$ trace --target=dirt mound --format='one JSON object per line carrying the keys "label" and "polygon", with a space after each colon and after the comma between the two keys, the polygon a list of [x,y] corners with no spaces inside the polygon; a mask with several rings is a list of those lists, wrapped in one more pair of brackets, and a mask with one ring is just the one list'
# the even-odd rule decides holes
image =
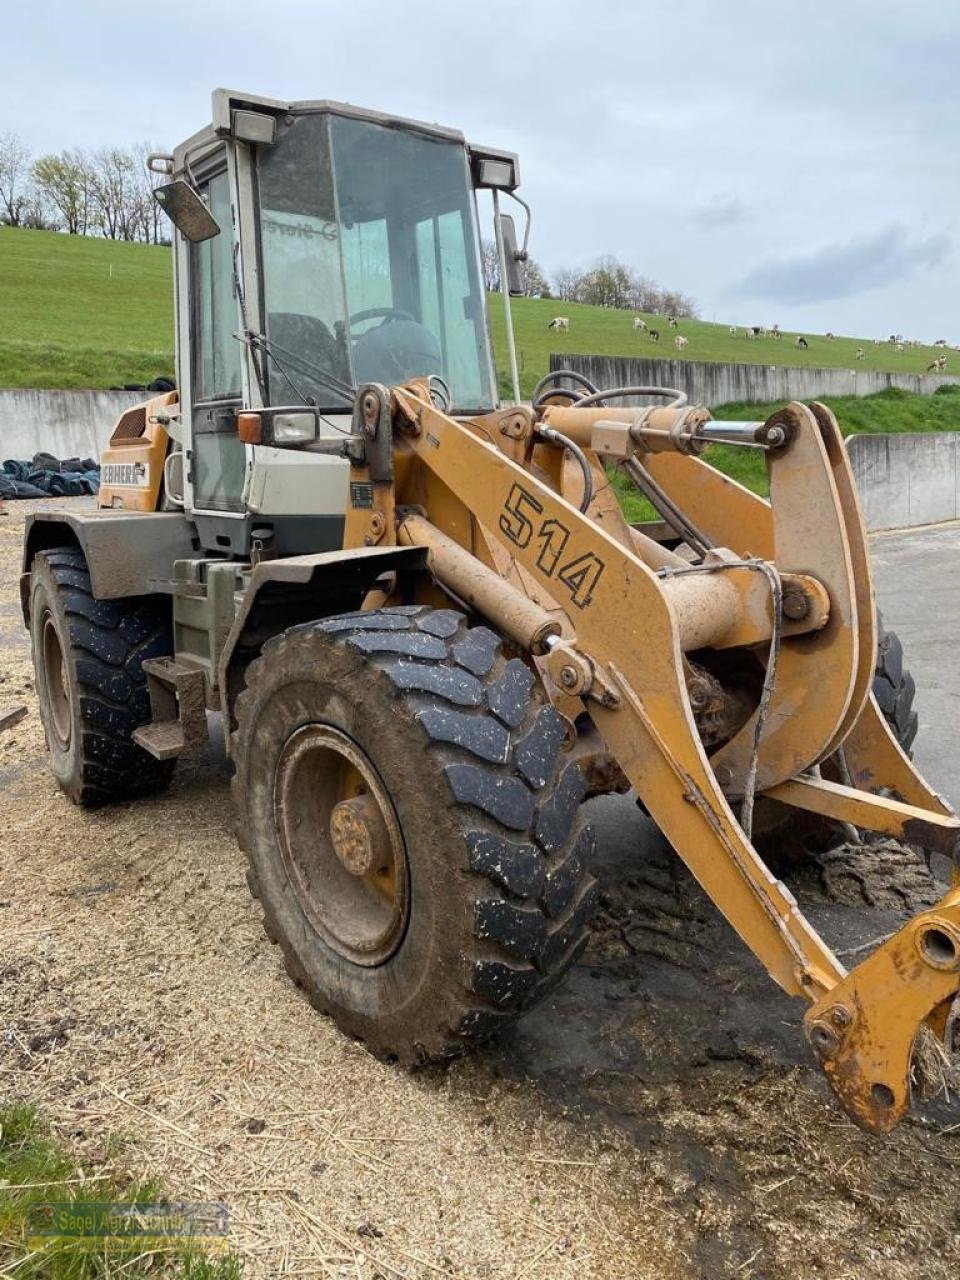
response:
{"label": "dirt mound", "polygon": [[798,867],[795,888],[798,898],[803,902],[819,901],[842,905],[895,910],[909,916],[933,905],[943,894],[944,888],[933,876],[923,855],[913,848],[888,839],[876,839],[857,844],[847,842],[806,861]]}

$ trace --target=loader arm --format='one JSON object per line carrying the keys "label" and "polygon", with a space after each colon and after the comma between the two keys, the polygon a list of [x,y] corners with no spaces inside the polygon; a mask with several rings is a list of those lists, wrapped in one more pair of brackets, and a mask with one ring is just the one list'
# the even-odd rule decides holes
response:
{"label": "loader arm", "polygon": [[[784,990],[812,1001],[806,1031],[842,1104],[860,1125],[880,1133],[892,1127],[909,1106],[911,1050],[922,1025],[960,988],[960,893],[954,890],[848,974],[747,839],[725,793],[742,795],[756,718],[734,738],[737,749],[710,761],[701,742],[684,679],[684,638],[693,630],[702,646],[705,626],[689,581],[681,595],[631,548],[607,532],[552,487],[514,440],[504,446],[435,408],[422,383],[389,392],[398,454],[412,454],[469,511],[478,527],[498,540],[548,599],[560,602],[567,618],[563,638],[548,637],[545,667],[559,699],[565,690],[583,697],[608,748],[647,810],[732,927]],[[823,805],[811,768],[864,718],[864,663],[873,653],[872,591],[857,576],[867,559],[860,513],[846,501],[852,490],[836,425],[801,406],[790,406],[787,443],[770,461],[772,502],[763,506],[773,527],[760,529],[787,563],[770,558],[766,570],[809,590],[807,620],[783,638],[771,715],[757,749],[761,789],[803,808]],[[878,830],[898,830],[952,852],[956,846],[960,824],[945,805],[921,808],[843,787],[829,796],[830,813]],[[750,595],[741,585],[759,563],[735,558],[699,575],[706,603],[717,576],[741,584],[737,597],[745,613]],[[826,586],[830,612],[818,615],[812,582]],[[765,630],[754,621],[753,644],[771,636],[776,620],[770,606]],[[443,584],[444,560],[435,545],[430,566]],[[395,494],[398,524],[403,527],[405,494]],[[716,621],[716,643],[730,627],[729,616]],[[827,528],[812,538],[814,522]],[[867,766],[856,762],[858,781]]]}

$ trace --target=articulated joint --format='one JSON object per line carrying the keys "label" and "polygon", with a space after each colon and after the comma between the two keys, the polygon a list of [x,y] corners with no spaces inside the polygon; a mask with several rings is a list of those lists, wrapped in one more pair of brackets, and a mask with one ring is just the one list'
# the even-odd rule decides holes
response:
{"label": "articulated joint", "polygon": [[547,650],[546,667],[551,679],[563,692],[579,697],[590,698],[611,709],[618,707],[620,703],[620,695],[591,659],[569,643],[556,636],[549,636],[546,641]]}

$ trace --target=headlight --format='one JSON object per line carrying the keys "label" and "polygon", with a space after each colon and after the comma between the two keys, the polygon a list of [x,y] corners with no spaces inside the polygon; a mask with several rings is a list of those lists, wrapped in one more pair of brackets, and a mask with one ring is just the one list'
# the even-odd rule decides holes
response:
{"label": "headlight", "polygon": [[284,412],[272,415],[271,432],[273,443],[280,445],[309,443],[317,438],[318,425],[316,415],[311,412]]}

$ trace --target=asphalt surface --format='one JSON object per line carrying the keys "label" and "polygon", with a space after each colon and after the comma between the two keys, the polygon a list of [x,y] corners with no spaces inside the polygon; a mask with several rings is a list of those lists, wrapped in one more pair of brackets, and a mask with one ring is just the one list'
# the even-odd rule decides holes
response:
{"label": "asphalt surface", "polygon": [[904,647],[905,661],[916,681],[920,728],[915,747],[915,758],[921,772],[956,808],[960,809],[960,522],[903,532],[899,531],[874,536],[872,544],[876,596],[887,627],[898,632]]}

